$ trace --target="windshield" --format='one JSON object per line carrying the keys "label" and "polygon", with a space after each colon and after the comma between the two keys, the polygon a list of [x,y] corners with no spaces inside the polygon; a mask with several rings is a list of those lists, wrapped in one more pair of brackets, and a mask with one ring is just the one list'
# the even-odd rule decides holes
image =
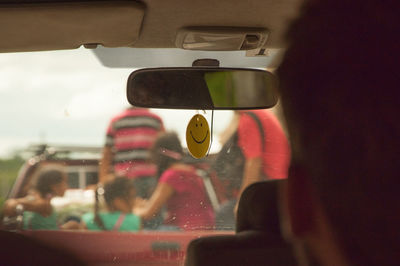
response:
{"label": "windshield", "polygon": [[[286,178],[289,158],[289,148],[279,109],[234,112],[228,111],[178,110],[132,108],[126,100],[126,81],[133,68],[108,68],[102,65],[91,51],[82,48],[78,50],[0,54],[0,122],[0,201],[4,208],[3,226],[13,229],[17,227],[29,230],[77,230],[81,232],[96,231],[125,231],[135,235],[144,232],[175,232],[174,238],[189,231],[204,231],[209,234],[220,231],[234,232],[235,224],[234,218],[238,207],[238,199],[246,186],[256,181]],[[197,143],[207,136],[200,131],[196,136],[195,128],[209,123],[210,147],[205,158],[195,160],[187,148],[187,126],[194,115],[204,116],[206,123],[195,123],[190,134]],[[35,205],[38,199],[48,202],[51,211],[44,212],[44,203]],[[4,203],[8,199],[17,199],[14,205]],[[14,220],[19,214],[23,220]]]}

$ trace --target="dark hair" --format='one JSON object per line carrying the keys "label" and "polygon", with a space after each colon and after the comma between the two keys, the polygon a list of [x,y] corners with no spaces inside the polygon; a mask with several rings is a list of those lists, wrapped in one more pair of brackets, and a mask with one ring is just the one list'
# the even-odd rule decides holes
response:
{"label": "dark hair", "polygon": [[128,199],[131,191],[135,189],[134,185],[132,180],[122,177],[118,177],[111,181],[105,184],[104,189],[104,199],[108,206],[112,206],[111,205],[114,199],[119,198]]}
{"label": "dark hair", "polygon": [[62,182],[65,176],[65,175],[62,171],[58,170],[44,170],[44,171],[40,173],[38,177],[34,186],[35,190],[39,192],[42,197],[46,197],[47,195],[52,193],[52,186],[58,184]]}
{"label": "dark hair", "polygon": [[110,181],[105,184],[104,188],[99,185],[96,189],[95,192],[94,218],[94,222],[98,225],[101,230],[109,230],[105,227],[104,223],[99,214],[99,196],[102,194],[107,205],[110,209],[112,206],[113,200],[117,198],[121,198],[126,199],[130,196],[130,192],[135,189],[133,181],[124,177],[116,177],[114,180]]}
{"label": "dark hair", "polygon": [[310,2],[303,10],[303,15],[292,24],[288,33],[289,47],[278,71],[281,83],[282,102],[291,138],[293,158],[291,162],[300,164],[307,170],[321,200],[324,209],[342,248],[352,265],[393,265],[398,263],[400,242],[400,199],[398,195],[398,189],[400,166],[398,162],[400,147],[400,124],[397,118],[400,108],[400,76],[398,72],[400,44],[396,35],[399,31],[399,1],[384,1],[374,0],[352,1],[326,0]]}
{"label": "dark hair", "polygon": [[178,162],[182,160],[183,152],[181,144],[179,139],[176,133],[170,132],[162,133],[156,140],[152,147],[151,152],[151,160],[158,166],[157,177],[159,178],[165,170],[166,170],[174,163]]}

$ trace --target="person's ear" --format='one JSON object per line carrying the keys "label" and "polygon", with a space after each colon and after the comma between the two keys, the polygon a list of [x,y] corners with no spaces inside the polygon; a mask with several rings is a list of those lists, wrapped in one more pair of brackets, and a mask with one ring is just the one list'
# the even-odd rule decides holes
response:
{"label": "person's ear", "polygon": [[282,228],[286,237],[296,240],[304,239],[315,231],[315,198],[310,180],[309,179],[307,173],[302,167],[296,166],[291,166],[289,170],[289,178],[281,185],[281,200]]}

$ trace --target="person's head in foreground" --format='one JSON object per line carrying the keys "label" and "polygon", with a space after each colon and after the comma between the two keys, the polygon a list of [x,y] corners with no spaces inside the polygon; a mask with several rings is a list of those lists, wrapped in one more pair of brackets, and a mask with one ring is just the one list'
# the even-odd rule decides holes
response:
{"label": "person's head in foreground", "polygon": [[301,17],[292,24],[288,32],[289,47],[278,73],[281,83],[281,97],[290,135],[293,155],[288,180],[282,194],[284,226],[294,243],[303,249],[303,254],[323,265],[398,265],[400,258],[400,199],[399,195],[400,171],[399,157],[400,149],[400,124],[397,118],[400,111],[400,75],[398,71],[400,60],[400,39],[398,35],[400,27],[400,2],[372,0],[356,1],[327,0],[310,2],[303,10]]}
{"label": "person's head in foreground", "polygon": [[37,178],[34,188],[39,194],[43,198],[47,198],[51,197],[56,196],[62,197],[64,194],[67,188],[66,176],[64,172],[60,170],[56,169],[43,170]]}
{"label": "person's head in foreground", "polygon": [[135,198],[136,194],[134,185],[132,180],[122,177],[118,177],[113,180],[108,182],[104,186],[104,198],[107,205],[109,211],[112,212],[119,211],[123,213],[131,213],[134,206]]}

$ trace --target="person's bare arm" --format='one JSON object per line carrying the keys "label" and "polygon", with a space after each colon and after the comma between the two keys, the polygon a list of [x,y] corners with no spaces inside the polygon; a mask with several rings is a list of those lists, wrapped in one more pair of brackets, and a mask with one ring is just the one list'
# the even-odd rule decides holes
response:
{"label": "person's bare arm", "polygon": [[105,183],[106,181],[110,181],[108,179],[109,173],[110,173],[112,169],[112,165],[113,157],[112,149],[110,146],[106,146],[103,148],[103,152],[101,160],[99,166],[99,182],[101,183]]}
{"label": "person's bare arm", "polygon": [[169,185],[164,183],[159,183],[156,188],[153,194],[146,205],[144,206],[139,207],[139,206],[134,208],[134,213],[141,217],[144,220],[148,220],[152,218],[156,214],[172,195],[174,192],[173,188]]}
{"label": "person's bare arm", "polygon": [[40,214],[45,217],[49,216],[52,212],[52,208],[49,199],[43,199],[37,196],[32,199],[32,195],[30,195],[23,198],[13,199],[9,199],[5,202],[3,211],[5,216],[13,216],[17,215],[16,210],[17,205],[21,204],[25,210],[39,213]]}
{"label": "person's bare arm", "polygon": [[86,226],[85,226],[80,223],[76,221],[69,221],[60,226],[60,229],[65,230],[82,230],[86,229]]}
{"label": "person's bare arm", "polygon": [[135,200],[135,202],[134,207],[137,208],[141,208],[147,206],[147,205],[149,201],[149,200],[138,197]]}
{"label": "person's bare arm", "polygon": [[80,226],[80,230],[87,230],[88,229],[86,223],[82,220],[81,219]]}

